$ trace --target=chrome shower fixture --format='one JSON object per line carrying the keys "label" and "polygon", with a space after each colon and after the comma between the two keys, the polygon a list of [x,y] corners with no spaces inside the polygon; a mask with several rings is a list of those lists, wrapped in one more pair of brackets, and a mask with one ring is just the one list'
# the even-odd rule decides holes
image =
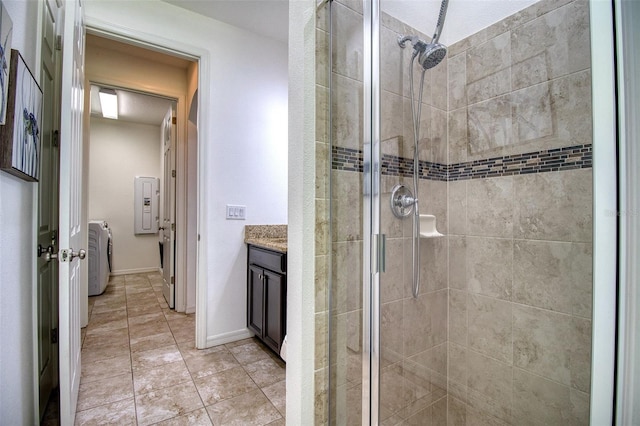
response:
{"label": "chrome shower fixture", "polygon": [[442,44],[438,42],[443,28],[448,6],[448,0],[443,0],[441,4],[439,15],[435,31],[430,43],[420,40],[418,36],[411,36],[407,35],[398,37],[398,43],[401,48],[405,48],[406,41],[410,41],[414,49],[414,57],[418,55],[418,61],[424,70],[432,68],[439,64],[445,58],[448,49]]}

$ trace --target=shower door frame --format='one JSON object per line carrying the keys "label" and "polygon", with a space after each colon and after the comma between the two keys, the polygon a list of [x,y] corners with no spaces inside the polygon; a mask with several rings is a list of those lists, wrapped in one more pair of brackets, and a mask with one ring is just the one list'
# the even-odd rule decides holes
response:
{"label": "shower door frame", "polygon": [[363,0],[363,139],[363,240],[363,340],[362,363],[363,374],[362,379],[362,426],[377,425],[379,420],[380,352],[380,272],[384,272],[385,264],[385,236],[380,234],[381,176],[380,135],[380,57],[379,0]]}

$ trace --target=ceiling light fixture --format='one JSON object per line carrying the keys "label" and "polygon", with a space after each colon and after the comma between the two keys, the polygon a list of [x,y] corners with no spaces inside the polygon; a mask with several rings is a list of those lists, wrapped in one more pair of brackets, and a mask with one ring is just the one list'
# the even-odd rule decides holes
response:
{"label": "ceiling light fixture", "polygon": [[118,105],[117,94],[114,89],[104,88],[99,89],[99,95],[103,118],[118,119]]}

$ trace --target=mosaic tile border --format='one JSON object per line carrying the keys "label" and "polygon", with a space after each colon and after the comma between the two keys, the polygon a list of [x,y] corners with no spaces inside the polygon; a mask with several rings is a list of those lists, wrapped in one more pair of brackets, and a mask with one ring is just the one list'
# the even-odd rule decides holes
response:
{"label": "mosaic tile border", "polygon": [[[420,161],[420,178],[429,180],[446,181],[453,181],[515,175],[559,171],[592,167],[592,144],[585,144],[573,146],[477,160],[447,165],[425,161]],[[333,146],[332,151],[332,169],[359,172],[363,172],[363,151]],[[413,175],[413,160],[385,154],[382,158],[382,175],[409,177]]]}

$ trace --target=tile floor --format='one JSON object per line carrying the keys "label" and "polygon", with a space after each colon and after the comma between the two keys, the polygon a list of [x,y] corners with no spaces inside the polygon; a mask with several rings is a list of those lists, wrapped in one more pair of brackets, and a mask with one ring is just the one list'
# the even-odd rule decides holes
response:
{"label": "tile floor", "polygon": [[161,293],[162,277],[157,273],[112,277],[106,290],[102,295],[89,298],[89,324],[82,332],[82,371],[75,425],[104,424],[133,425],[285,425],[285,363],[256,339],[248,339],[204,350],[194,349],[195,317],[170,310]]}

